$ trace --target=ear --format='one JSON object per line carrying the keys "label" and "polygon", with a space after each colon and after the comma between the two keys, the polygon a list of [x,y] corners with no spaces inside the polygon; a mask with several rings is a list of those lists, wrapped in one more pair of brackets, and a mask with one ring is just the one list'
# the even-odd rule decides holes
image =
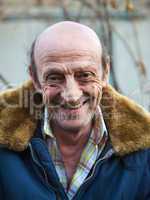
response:
{"label": "ear", "polygon": [[103,73],[102,80],[105,87],[109,82],[110,66],[110,63],[109,62],[105,63],[105,66],[103,68]]}
{"label": "ear", "polygon": [[33,69],[32,65],[29,65],[29,74],[34,86],[37,91],[41,91],[41,87],[40,83],[38,79],[37,73],[34,69],[33,71],[34,67]]}

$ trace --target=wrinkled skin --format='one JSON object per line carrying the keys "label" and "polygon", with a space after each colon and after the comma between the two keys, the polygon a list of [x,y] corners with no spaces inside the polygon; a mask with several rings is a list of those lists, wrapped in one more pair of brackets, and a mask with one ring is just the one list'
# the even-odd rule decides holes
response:
{"label": "wrinkled skin", "polygon": [[[102,93],[102,87],[107,84],[108,70],[106,66],[106,70],[102,70],[102,64],[101,60],[102,52],[101,44],[95,32],[86,26],[73,22],[62,22],[54,25],[45,30],[37,39],[34,51],[34,58],[37,70],[37,73],[40,84],[40,89],[31,72],[31,77],[36,88],[42,92],[46,106],[47,104],[51,119],[50,121],[53,132],[59,143],[63,158],[67,171],[69,179],[71,179],[82,151],[87,141],[92,125],[92,119],[96,109],[100,101]],[[68,153],[68,145],[70,150]]]}
{"label": "wrinkled skin", "polygon": [[62,128],[62,129],[74,132],[86,126],[91,120],[96,108],[100,101],[101,95],[102,86],[105,81],[101,80],[102,74],[101,57],[102,51],[100,42],[97,36],[92,30],[85,26],[76,23],[70,22],[63,22],[52,26],[42,33],[38,38],[36,42],[35,49],[34,57],[37,68],[38,76],[41,85],[41,89],[44,97],[45,103],[49,105],[49,110],[52,117],[52,121]]}
{"label": "wrinkled skin", "polygon": [[56,118],[51,120],[53,121],[56,120],[56,123],[62,128],[68,130],[75,131],[81,128],[89,123],[95,111],[96,107],[100,100],[101,92],[101,87],[97,69],[95,63],[87,63],[90,65],[85,67],[81,64],[81,60],[85,64],[89,58],[87,56],[79,57],[80,61],[80,65],[76,62],[72,62],[72,60],[67,61],[67,62],[63,60],[63,63],[59,62],[60,63],[48,63],[52,67],[47,69],[49,70],[44,69],[42,80],[43,80],[42,87],[43,92],[45,101],[49,107],[49,110],[54,114],[51,116]]}

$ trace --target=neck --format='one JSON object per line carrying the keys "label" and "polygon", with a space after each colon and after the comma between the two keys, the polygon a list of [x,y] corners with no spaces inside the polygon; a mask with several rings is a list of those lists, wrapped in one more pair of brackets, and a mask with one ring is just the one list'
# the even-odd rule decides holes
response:
{"label": "neck", "polygon": [[71,130],[64,130],[56,124],[52,122],[51,126],[53,131],[54,136],[55,135],[57,142],[59,145],[60,150],[64,164],[66,169],[68,180],[68,186],[69,186],[74,173],[75,173],[77,165],[78,165],[82,152],[88,140],[90,132],[91,132],[92,123],[90,123],[81,129],[77,131],[72,132]]}

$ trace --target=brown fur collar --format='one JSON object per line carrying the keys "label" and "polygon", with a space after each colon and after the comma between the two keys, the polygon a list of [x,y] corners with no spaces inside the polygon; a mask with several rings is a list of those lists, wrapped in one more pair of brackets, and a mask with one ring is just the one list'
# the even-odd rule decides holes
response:
{"label": "brown fur collar", "polygon": [[[131,100],[115,91],[111,86],[109,86],[103,89],[103,95],[101,103],[101,106],[105,122],[110,136],[111,142],[115,151],[119,155],[123,155],[146,148],[150,148],[150,114],[141,107]],[[35,119],[35,115],[39,110],[37,111],[39,104],[35,106],[32,105],[29,100],[34,95],[32,95],[35,90],[31,81],[28,81],[20,87],[15,89],[11,89],[0,93],[0,145],[4,146],[15,151],[23,151],[26,147],[29,141],[33,135],[37,124],[37,119]]]}

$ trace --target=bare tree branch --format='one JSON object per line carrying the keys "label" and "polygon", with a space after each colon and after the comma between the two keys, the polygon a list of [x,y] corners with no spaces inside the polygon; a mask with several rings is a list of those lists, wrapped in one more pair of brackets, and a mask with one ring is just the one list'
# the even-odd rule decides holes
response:
{"label": "bare tree branch", "polygon": [[[107,33],[108,31],[107,36],[108,34],[107,42],[107,46],[109,54],[111,57],[112,58],[113,53],[112,42],[112,33],[111,22],[108,10],[107,4],[103,4],[104,12],[105,12],[104,17],[105,15],[105,20],[104,20],[106,24],[107,28]],[[117,81],[117,78],[115,72],[114,66],[113,59],[110,59],[111,71],[111,72],[113,79],[114,86],[117,90],[121,92],[121,90]]]}
{"label": "bare tree branch", "polygon": [[138,62],[137,60],[137,65],[142,76],[146,77],[147,74],[145,65],[143,59],[141,48],[137,29],[135,22],[135,20],[133,19],[131,20],[133,31],[135,42],[135,47],[137,48],[135,48],[137,52]]}
{"label": "bare tree branch", "polygon": [[67,4],[65,0],[59,0],[61,9],[62,9],[64,18],[66,19],[64,20],[71,20],[71,19],[68,9]]}
{"label": "bare tree branch", "polygon": [[80,2],[80,6],[77,16],[75,17],[75,21],[79,22],[81,18],[82,13],[85,6],[85,5],[82,0]]}
{"label": "bare tree branch", "polygon": [[6,88],[11,88],[11,86],[9,82],[9,81],[6,80],[2,74],[0,74],[0,81],[2,81],[2,83],[6,86],[8,87]]}

